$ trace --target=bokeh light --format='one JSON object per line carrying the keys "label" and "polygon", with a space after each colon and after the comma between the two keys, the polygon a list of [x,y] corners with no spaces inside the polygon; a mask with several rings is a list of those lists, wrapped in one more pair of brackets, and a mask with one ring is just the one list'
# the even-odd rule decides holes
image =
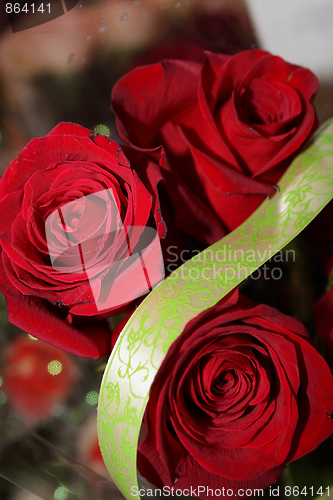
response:
{"label": "bokeh light", "polygon": [[66,500],[68,496],[69,492],[68,488],[66,488],[66,487],[62,485],[58,487],[57,488],[54,493],[54,500]]}
{"label": "bokeh light", "polygon": [[50,374],[54,376],[60,374],[62,370],[62,364],[60,361],[56,360],[53,360],[48,364],[47,369],[49,373]]}
{"label": "bokeh light", "polygon": [[86,396],[86,401],[89,405],[94,406],[95,406],[98,404],[98,400],[99,396],[98,392],[94,391],[90,391]]}

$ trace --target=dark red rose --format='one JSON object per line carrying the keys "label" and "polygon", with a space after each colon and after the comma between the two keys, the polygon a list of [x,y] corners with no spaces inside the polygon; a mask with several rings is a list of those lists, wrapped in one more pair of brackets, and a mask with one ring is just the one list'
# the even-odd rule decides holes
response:
{"label": "dark red rose", "polygon": [[[276,481],[286,464],[312,451],[333,432],[333,421],[329,416],[333,411],[333,378],[327,365],[315,348],[303,324],[296,319],[265,305],[254,306],[238,300],[235,292],[215,306],[205,311],[189,322],[180,336],[172,345],[153,383],[145,416],[147,436],[139,445],[138,467],[141,474],[158,487],[168,485],[183,490],[190,487],[207,486],[214,489],[232,488],[236,499],[238,489],[266,488]],[[200,498],[207,497],[201,492]],[[211,492],[208,498],[214,498]]]}
{"label": "dark red rose", "polygon": [[162,179],[159,165],[142,153],[126,149],[127,157],[117,144],[76,124],[64,123],[54,128],[46,137],[33,139],[9,166],[0,182],[0,205],[1,209],[0,232],[1,255],[0,259],[1,289],[7,300],[10,321],[22,329],[43,340],[77,355],[99,357],[110,352],[110,331],[106,323],[91,321],[122,310],[127,304],[146,292],[163,277],[163,266],[159,240],[167,235],[156,188]]}
{"label": "dark red rose", "polygon": [[32,340],[26,336],[17,338],[7,345],[4,354],[4,363],[2,368],[3,382],[2,388],[7,396],[12,409],[24,419],[30,421],[37,421],[51,415],[53,410],[57,408],[59,404],[64,402],[71,392],[78,375],[78,370],[70,357],[61,350],[40,341]]}
{"label": "dark red rose", "polygon": [[[213,211],[223,223],[225,232],[232,230],[245,220],[264,199],[274,193],[274,184],[317,125],[312,103],[318,87],[318,79],[308,70],[288,63],[257,48],[231,56],[206,52],[204,63],[164,59],[161,63],[138,67],[120,79],[112,91],[112,105],[117,117],[117,127],[122,138],[137,148],[145,150],[164,146],[172,168],[200,200],[195,219],[191,218],[186,202],[178,206],[178,212],[182,214],[182,220],[178,220],[178,225],[188,233],[209,243],[221,236],[220,227],[212,225],[202,217],[204,213],[202,206]],[[198,221],[210,227],[210,232],[198,234],[197,225]],[[169,183],[170,197],[176,188]]]}

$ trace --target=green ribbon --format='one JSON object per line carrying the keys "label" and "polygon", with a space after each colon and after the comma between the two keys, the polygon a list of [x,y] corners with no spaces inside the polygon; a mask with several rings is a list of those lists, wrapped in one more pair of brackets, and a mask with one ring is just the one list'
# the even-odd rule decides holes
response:
{"label": "green ribbon", "polygon": [[180,267],[151,292],[133,314],[120,335],[107,364],[101,386],[98,413],[99,441],[104,460],[112,478],[126,498],[133,499],[137,496],[131,494],[131,487],[138,487],[136,460],[139,435],[145,409],[148,402],[150,386],[173,341],[181,334],[186,324],[201,312],[215,304],[242,281],[285,246],[303,230],[333,197],[333,119],[319,130],[306,150],[297,157],[279,182],[279,189],[273,197],[265,200],[259,208],[237,229]]}

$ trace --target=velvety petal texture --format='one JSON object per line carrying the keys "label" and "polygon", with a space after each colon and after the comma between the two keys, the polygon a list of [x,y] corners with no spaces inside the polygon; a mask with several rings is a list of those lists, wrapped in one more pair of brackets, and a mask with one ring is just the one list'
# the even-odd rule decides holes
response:
{"label": "velvety petal texture", "polygon": [[[11,322],[35,336],[75,354],[97,358],[110,352],[110,331],[106,322],[98,321],[112,312],[120,312],[145,291],[141,286],[144,260],[152,275],[163,274],[163,263],[159,242],[166,239],[166,225],[157,187],[162,180],[161,167],[149,156],[126,147],[130,161],[119,145],[76,124],[60,123],[46,137],[33,139],[6,170],[0,182],[0,208],[3,215],[0,222],[0,237],[1,251],[0,266],[1,278],[0,287],[7,300]],[[140,251],[140,259],[131,258]],[[149,292],[150,283],[143,281]]]}
{"label": "velvety petal texture", "polygon": [[[333,410],[333,379],[328,366],[314,347],[310,337],[302,323],[266,305],[253,306],[241,299],[235,305],[236,291],[217,305],[203,312],[187,324],[182,334],[172,345],[153,383],[145,416],[147,436],[139,445],[138,465],[140,473],[158,487],[165,485],[186,488],[208,484],[217,488],[232,488],[235,493],[240,488],[265,488],[276,481],[286,464],[312,451],[333,432],[333,422],[330,416]],[[203,493],[200,498],[207,498]]]}
{"label": "velvety petal texture", "polygon": [[[112,90],[112,105],[117,117],[117,127],[122,138],[135,147],[145,150],[164,146],[172,168],[187,185],[189,190],[201,203],[197,209],[197,219],[204,225],[205,221],[201,217],[203,205],[221,220],[225,232],[232,230],[245,220],[260,204],[267,197],[275,193],[275,185],[295,155],[317,126],[314,109],[312,104],[319,85],[316,76],[308,70],[288,63],[280,58],[258,49],[239,52],[233,56],[206,52],[204,63],[187,61],[169,60],[137,68],[121,78]],[[178,222],[179,228],[192,235],[193,231],[188,204],[183,202],[183,220]],[[216,240],[220,237],[218,225],[210,228]],[[208,234],[203,232],[197,236],[207,243],[212,243],[207,238]],[[172,194],[173,186],[169,182],[169,190]]]}

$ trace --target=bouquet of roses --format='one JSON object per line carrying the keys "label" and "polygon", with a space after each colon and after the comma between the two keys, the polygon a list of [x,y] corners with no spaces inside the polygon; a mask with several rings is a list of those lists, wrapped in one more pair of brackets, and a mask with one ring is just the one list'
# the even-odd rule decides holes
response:
{"label": "bouquet of roses", "polygon": [[[97,358],[147,342],[132,332],[131,346],[121,347],[120,332],[143,298],[184,262],[234,231],[267,199],[278,193],[277,183],[318,127],[313,102],[318,86],[317,78],[308,70],[286,62],[261,50],[256,49],[231,55],[204,52],[196,61],[172,59],[136,68],[121,78],[112,90],[112,104],[122,145],[74,123],[60,123],[46,137],[33,139],[6,170],[0,182],[0,205],[3,216],[0,222],[0,286],[7,302],[10,322],[34,336],[78,356]],[[267,305],[255,303],[236,288],[188,321],[182,331],[165,344],[144,417],[146,435],[137,448],[138,472],[158,488],[177,486],[185,494],[204,498],[252,496],[254,490],[275,484],[286,465],[312,451],[333,433],[333,378],[329,367],[300,320]],[[126,457],[136,454],[127,437],[130,428],[141,424],[131,398],[136,389],[132,388],[121,413],[126,425],[123,435],[123,463],[116,466],[126,468]],[[331,292],[317,305],[318,333],[332,349]],[[109,402],[120,400],[117,383],[107,385]],[[165,314],[171,319],[185,297],[179,296]],[[111,328],[110,318],[123,313],[122,320],[115,328]],[[306,193],[294,203],[307,204],[310,199]],[[123,471],[118,482],[126,492],[126,479]],[[132,372],[141,375],[146,366],[138,364]],[[114,450],[110,441],[101,451],[112,454]],[[110,413],[112,430],[120,413]],[[145,319],[142,315],[141,332],[145,332]],[[145,385],[148,375],[135,383]]]}

